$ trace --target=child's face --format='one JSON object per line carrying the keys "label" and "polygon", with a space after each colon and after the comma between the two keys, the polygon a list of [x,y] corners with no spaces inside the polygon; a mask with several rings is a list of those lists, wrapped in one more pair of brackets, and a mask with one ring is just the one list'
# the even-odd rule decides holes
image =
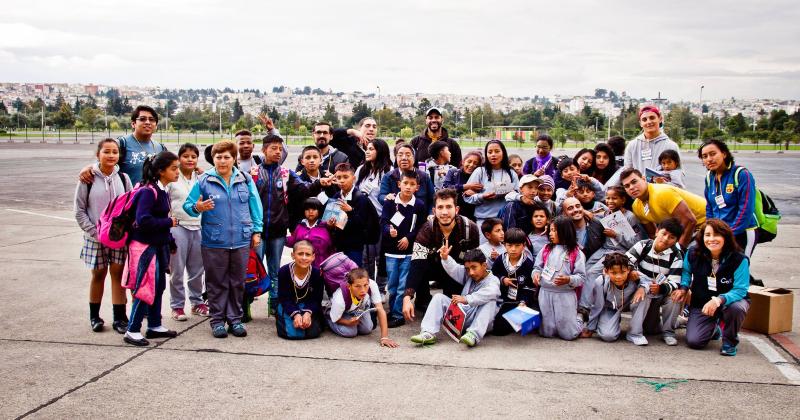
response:
{"label": "child's face", "polygon": [[672,234],[665,229],[658,229],[655,236],[654,241],[653,247],[656,252],[662,252],[667,249],[670,248],[676,244],[679,238]]}
{"label": "child's face", "polygon": [[625,267],[617,265],[615,265],[608,268],[604,268],[604,272],[610,279],[613,284],[619,288],[623,288],[627,281],[630,268],[626,266]]}
{"label": "child's face", "polygon": [[266,164],[272,164],[280,162],[281,157],[283,152],[283,147],[282,143],[277,142],[273,142],[266,145],[262,147],[262,152],[264,155]]}
{"label": "child's face", "polygon": [[539,199],[544,202],[548,202],[552,198],[553,194],[553,187],[552,189],[549,185],[545,185],[543,184],[539,186],[537,190]]}
{"label": "child's face", "polygon": [[608,190],[605,200],[607,206],[610,210],[614,211],[618,210],[624,206],[625,199],[618,193],[613,190]]}
{"label": "child's face", "polygon": [[308,268],[312,263],[315,257],[313,248],[305,244],[300,244],[292,253],[292,257],[296,265],[302,268]]}
{"label": "child's face", "polygon": [[108,167],[112,167],[118,163],[119,159],[119,148],[116,142],[109,142],[104,143],[101,149],[97,154],[97,157],[102,166]]}
{"label": "child's face", "polygon": [[504,233],[502,224],[496,224],[491,231],[486,234],[487,240],[494,245],[498,245],[504,241]]}
{"label": "child's face", "polygon": [[605,169],[608,165],[610,160],[610,157],[605,153],[607,152],[599,151],[596,154],[595,161],[595,165],[597,169],[601,170]]}
{"label": "child's face", "polygon": [[505,243],[504,245],[507,253],[510,259],[516,260],[520,258],[523,252],[524,247],[524,243],[519,243],[513,244]]}
{"label": "child's face", "polygon": [[559,244],[559,240],[555,224],[551,222],[549,233],[550,242],[554,244]]}
{"label": "child's face", "polygon": [[316,173],[319,167],[321,161],[321,157],[319,153],[315,150],[309,150],[304,153],[302,159],[301,163],[305,170],[308,172]]}
{"label": "child's face", "polygon": [[170,165],[170,166],[163,170],[159,174],[160,180],[163,185],[166,185],[172,182],[177,182],[179,175],[179,167],[178,160],[174,160]]}
{"label": "child's face", "polygon": [[593,202],[595,197],[595,192],[591,187],[583,186],[577,189],[575,196],[582,204],[587,204]]}
{"label": "child's face", "polygon": [[544,229],[547,225],[548,220],[545,211],[541,210],[535,210],[532,216],[532,223],[534,227],[539,230]]}
{"label": "child's face", "polygon": [[578,157],[577,162],[579,166],[580,171],[585,171],[591,168],[592,165],[594,160],[592,154],[587,152]]}
{"label": "child's face", "polygon": [[245,135],[240,135],[237,139],[237,146],[239,156],[241,160],[245,160],[250,158],[252,154],[254,148],[254,144],[251,136]]}
{"label": "child's face", "polygon": [[451,153],[449,149],[449,147],[444,147],[440,152],[438,157],[446,163],[449,163],[451,158]]}
{"label": "child's face", "polygon": [[562,180],[563,178],[565,181],[572,182],[579,174],[580,176],[580,172],[577,166],[573,165],[569,165],[568,167],[564,168],[561,172]]}
{"label": "child's face", "polygon": [[479,281],[486,277],[487,273],[487,268],[488,266],[486,262],[481,263],[477,262],[465,262],[464,266],[468,276],[474,281]]}
{"label": "child's face", "polygon": [[349,286],[352,294],[357,298],[361,300],[366,296],[369,291],[369,277],[358,278],[354,279],[352,283]]}
{"label": "child's face", "polygon": [[412,178],[402,177],[398,184],[401,194],[404,198],[408,199],[417,192],[419,186],[416,179]]}
{"label": "child's face", "polygon": [[193,170],[196,168],[198,155],[192,150],[188,150],[179,156],[179,163],[181,169],[189,170]]}
{"label": "child's face", "polygon": [[510,160],[510,164],[511,166],[518,175],[519,176],[523,175],[522,174],[523,162],[520,158],[516,158],[516,157]]}
{"label": "child's face", "polygon": [[352,172],[348,171],[337,171],[335,174],[336,181],[340,188],[344,192],[348,192],[352,189],[354,181],[354,176]]}
{"label": "child's face", "polygon": [[304,216],[311,224],[319,218],[319,210],[315,208],[309,208],[304,211]]}
{"label": "child's face", "polygon": [[669,171],[676,170],[677,168],[677,164],[674,160],[667,158],[665,158],[660,161],[661,168],[664,170]]}
{"label": "child's face", "polygon": [[463,169],[465,173],[470,174],[475,170],[480,163],[477,157],[473,156],[470,156],[463,161]]}
{"label": "child's face", "polygon": [[377,155],[377,151],[372,143],[369,143],[366,148],[365,153],[365,160],[369,162],[370,161],[374,161]]}

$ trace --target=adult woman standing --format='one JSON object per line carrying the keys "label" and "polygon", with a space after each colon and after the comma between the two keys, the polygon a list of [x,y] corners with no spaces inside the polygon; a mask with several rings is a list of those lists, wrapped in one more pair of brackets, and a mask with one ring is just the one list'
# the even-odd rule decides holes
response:
{"label": "adult woman standing", "polygon": [[735,165],[733,156],[725,143],[715,139],[705,140],[698,150],[698,156],[708,171],[706,177],[704,195],[706,202],[706,217],[720,219],[729,225],[737,242],[746,256],[750,257],[757,241],[756,234],[757,221],[754,214],[756,194],[755,180],[750,172],[743,167]]}
{"label": "adult woman standing", "polygon": [[[244,285],[250,248],[257,248],[261,243],[263,209],[255,184],[249,174],[242,173],[235,167],[236,145],[229,141],[221,141],[212,147],[214,168],[201,175],[189,194],[182,208],[189,215],[195,217],[201,215],[201,249],[206,278],[206,286],[210,310],[212,334],[217,338],[226,338],[229,332],[239,338],[248,334],[242,322],[243,310]],[[228,332],[223,326],[228,322]]]}
{"label": "adult woman standing", "polygon": [[[355,173],[355,187],[367,196],[376,210],[378,217],[382,215],[383,204],[379,199],[379,195],[382,177],[392,169],[391,158],[388,144],[382,139],[373,139],[367,144],[364,163],[358,167]],[[371,277],[376,280],[381,290],[385,290],[387,281],[386,270],[380,254],[381,244],[380,239],[377,243],[365,246],[363,258],[366,268]]]}
{"label": "adult woman standing", "polygon": [[557,171],[556,170],[557,159],[551,155],[551,151],[553,148],[553,140],[548,134],[541,134],[537,137],[536,144],[536,155],[523,164],[523,174],[533,174],[539,177],[543,175],[548,175],[555,179]]}
{"label": "adult woman standing", "polygon": [[[735,356],[737,351],[738,334],[750,305],[747,295],[749,284],[749,259],[744,255],[735,240],[732,231],[724,221],[717,219],[708,219],[703,228],[695,235],[696,246],[688,251],[684,260],[680,289],[673,292],[672,299],[678,301],[685,298],[686,290],[691,290],[690,309],[686,335],[687,343],[690,348],[702,349],[712,340],[722,337],[723,342],[720,353],[726,356]],[[724,330],[720,332],[720,323],[724,323]]]}

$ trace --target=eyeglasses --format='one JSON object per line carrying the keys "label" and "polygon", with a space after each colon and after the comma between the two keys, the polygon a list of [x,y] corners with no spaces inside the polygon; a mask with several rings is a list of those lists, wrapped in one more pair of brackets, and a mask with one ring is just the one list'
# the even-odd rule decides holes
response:
{"label": "eyeglasses", "polygon": [[157,122],[157,119],[156,119],[152,117],[139,117],[135,120],[143,123],[146,122]]}
{"label": "eyeglasses", "polygon": [[314,134],[319,135],[327,135],[331,133],[328,131],[316,130],[318,131],[314,131]]}
{"label": "eyeglasses", "polygon": [[550,148],[550,146],[548,145],[542,146],[538,146],[537,144],[536,149],[545,150],[549,150]]}

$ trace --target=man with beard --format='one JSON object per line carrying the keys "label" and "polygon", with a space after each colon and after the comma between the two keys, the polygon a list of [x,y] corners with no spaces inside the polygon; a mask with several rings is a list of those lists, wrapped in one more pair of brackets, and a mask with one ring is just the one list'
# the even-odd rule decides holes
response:
{"label": "man with beard", "polygon": [[[322,121],[315,124],[312,133],[314,138],[315,144],[320,151],[321,155],[320,173],[326,177],[332,175],[335,171],[336,166],[341,163],[349,162],[348,155],[330,145],[333,135],[333,128],[330,123]],[[302,170],[302,165],[298,164],[296,170],[298,172]]]}
{"label": "man with beard", "polygon": [[378,128],[375,120],[371,117],[366,117],[358,122],[358,129],[352,129],[338,128],[333,130],[333,137],[329,144],[347,155],[351,166],[356,168],[365,162],[365,154],[364,149],[368,143],[376,138]]}
{"label": "man with beard", "polygon": [[641,108],[638,114],[639,122],[643,132],[626,146],[624,156],[624,167],[632,167],[644,174],[646,168],[656,170],[659,166],[659,156],[666,150],[673,150],[680,153],[677,144],[668,137],[661,129],[663,121],[660,111],[656,106],[648,105]]}
{"label": "man with beard", "polygon": [[[403,316],[408,321],[413,321],[415,317],[415,308],[424,313],[431,299],[429,281],[437,281],[442,287],[444,296],[460,295],[463,286],[450,277],[442,266],[438,251],[446,242],[451,246],[450,255],[458,264],[463,264],[464,252],[478,247],[480,235],[476,223],[458,214],[457,193],[452,189],[445,188],[436,192],[434,200],[434,217],[429,219],[420,229],[416,235],[412,250],[412,258],[403,299]],[[412,304],[412,299],[416,294],[416,301]]]}
{"label": "man with beard", "polygon": [[430,157],[429,150],[430,144],[435,141],[442,141],[446,143],[451,154],[450,163],[457,168],[461,165],[462,155],[459,144],[454,140],[448,137],[448,131],[442,126],[443,118],[442,113],[439,108],[432,107],[426,111],[426,128],[424,132],[411,140],[411,144],[416,150],[415,157],[417,162],[424,162]]}

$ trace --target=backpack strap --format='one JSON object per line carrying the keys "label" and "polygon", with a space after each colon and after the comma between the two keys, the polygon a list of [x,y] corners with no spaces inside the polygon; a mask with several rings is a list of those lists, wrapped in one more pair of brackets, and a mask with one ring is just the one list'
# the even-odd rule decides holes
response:
{"label": "backpack strap", "polygon": [[543,266],[546,266],[551,250],[552,249],[548,246],[544,246],[543,250],[542,251],[542,260]]}
{"label": "backpack strap", "polygon": [[746,168],[740,166],[738,167],[737,167],[734,173],[734,187],[737,188],[738,188],[739,181],[738,180],[740,172]]}
{"label": "backpack strap", "polygon": [[344,312],[348,311],[352,305],[352,296],[349,289],[348,284],[346,281],[341,283],[340,288],[345,306]]}
{"label": "backpack strap", "polygon": [[121,162],[125,160],[126,156],[127,147],[127,143],[126,136],[120,136],[117,138],[117,142],[119,147],[119,161]]}
{"label": "backpack strap", "polygon": [[121,172],[117,172],[120,177],[122,181],[124,190],[126,192],[130,191],[132,189],[132,185],[131,181],[129,177],[126,173]]}
{"label": "backpack strap", "polygon": [[641,253],[640,260],[641,261],[644,257],[648,255],[651,250],[653,246],[653,242],[655,242],[651,239],[650,239],[646,241]]}
{"label": "backpack strap", "polygon": [[581,252],[579,247],[576,247],[569,253],[570,271],[574,271],[576,261],[578,257],[578,252]]}
{"label": "backpack strap", "polygon": [[469,237],[470,232],[469,219],[465,216],[461,215],[462,221],[464,226],[465,234],[465,239],[466,243],[468,243],[470,238]]}
{"label": "backpack strap", "polygon": [[263,161],[259,155],[253,154],[252,156],[254,160],[254,161],[257,165],[261,165],[261,164]]}

